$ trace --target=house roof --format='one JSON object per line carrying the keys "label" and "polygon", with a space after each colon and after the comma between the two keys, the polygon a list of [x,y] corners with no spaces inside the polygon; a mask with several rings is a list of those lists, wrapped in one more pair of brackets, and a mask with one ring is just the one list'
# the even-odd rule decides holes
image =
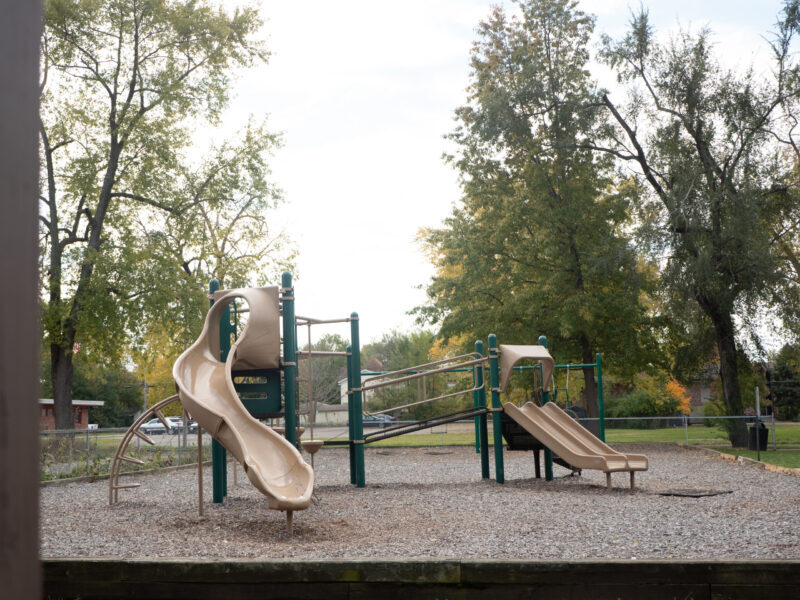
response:
{"label": "house roof", "polygon": [[[78,406],[97,407],[104,406],[105,402],[103,401],[79,400],[73,399],[72,402],[73,406]],[[52,399],[39,399],[39,405],[54,405],[54,400]]]}

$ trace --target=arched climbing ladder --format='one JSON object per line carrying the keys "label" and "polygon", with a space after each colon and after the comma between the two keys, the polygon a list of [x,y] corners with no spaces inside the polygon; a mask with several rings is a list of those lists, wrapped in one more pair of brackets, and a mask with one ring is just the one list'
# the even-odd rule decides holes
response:
{"label": "arched climbing ladder", "polygon": [[140,459],[126,454],[127,448],[135,436],[151,446],[156,444],[147,434],[140,430],[140,426],[154,417],[158,418],[168,431],[173,427],[167,420],[162,411],[167,406],[180,400],[177,394],[161,401],[146,410],[128,429],[117,448],[109,470],[109,504],[112,505],[118,502],[118,490],[140,487],[140,483],[119,484],[119,478],[121,466],[123,462],[139,465],[146,464]]}

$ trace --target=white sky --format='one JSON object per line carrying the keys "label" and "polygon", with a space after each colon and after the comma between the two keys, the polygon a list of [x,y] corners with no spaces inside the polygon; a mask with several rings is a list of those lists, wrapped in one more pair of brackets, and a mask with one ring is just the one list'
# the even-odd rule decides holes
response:
{"label": "white sky", "polygon": [[[453,110],[465,102],[469,70],[469,55],[475,28],[495,4],[510,6],[510,2],[483,0],[336,0],[262,0],[271,59],[269,64],[244,74],[235,84],[235,99],[223,120],[231,129],[240,126],[250,113],[259,118],[268,114],[270,129],[284,133],[284,146],[272,160],[273,181],[284,190],[286,202],[274,225],[286,229],[300,251],[295,282],[298,315],[326,318],[344,317],[356,310],[360,315],[362,344],[374,340],[392,329],[409,330],[415,326],[406,312],[425,301],[423,287],[433,272],[415,240],[419,228],[438,226],[460,196],[456,172],[440,158],[447,148],[443,136],[454,128]],[[711,25],[721,54],[728,61],[760,62],[769,58],[763,37],[772,27],[782,4],[779,0],[648,1],[652,23],[661,31],[677,27]],[[617,36],[623,32],[635,3],[624,0],[582,0],[580,7],[597,15],[596,32]],[[598,70],[606,87],[612,83]]]}

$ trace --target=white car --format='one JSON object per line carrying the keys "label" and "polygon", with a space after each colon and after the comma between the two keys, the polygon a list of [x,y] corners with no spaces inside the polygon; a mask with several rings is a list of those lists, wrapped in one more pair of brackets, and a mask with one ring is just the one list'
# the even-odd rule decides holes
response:
{"label": "white car", "polygon": [[141,425],[139,429],[144,433],[149,435],[153,435],[162,434],[166,433],[166,429],[164,425],[158,418],[155,418]]}
{"label": "white car", "polygon": [[182,431],[184,425],[181,417],[167,417],[167,420],[171,425],[169,433],[176,434]]}

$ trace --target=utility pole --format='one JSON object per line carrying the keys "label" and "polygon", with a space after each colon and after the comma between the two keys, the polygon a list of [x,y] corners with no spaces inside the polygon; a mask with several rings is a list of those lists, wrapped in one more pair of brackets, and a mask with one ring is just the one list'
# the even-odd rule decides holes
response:
{"label": "utility pole", "polygon": [[141,383],[136,385],[130,386],[123,386],[126,388],[143,387],[143,407],[142,414],[147,411],[148,407],[148,389],[158,386],[148,384],[144,375],[143,374]]}

